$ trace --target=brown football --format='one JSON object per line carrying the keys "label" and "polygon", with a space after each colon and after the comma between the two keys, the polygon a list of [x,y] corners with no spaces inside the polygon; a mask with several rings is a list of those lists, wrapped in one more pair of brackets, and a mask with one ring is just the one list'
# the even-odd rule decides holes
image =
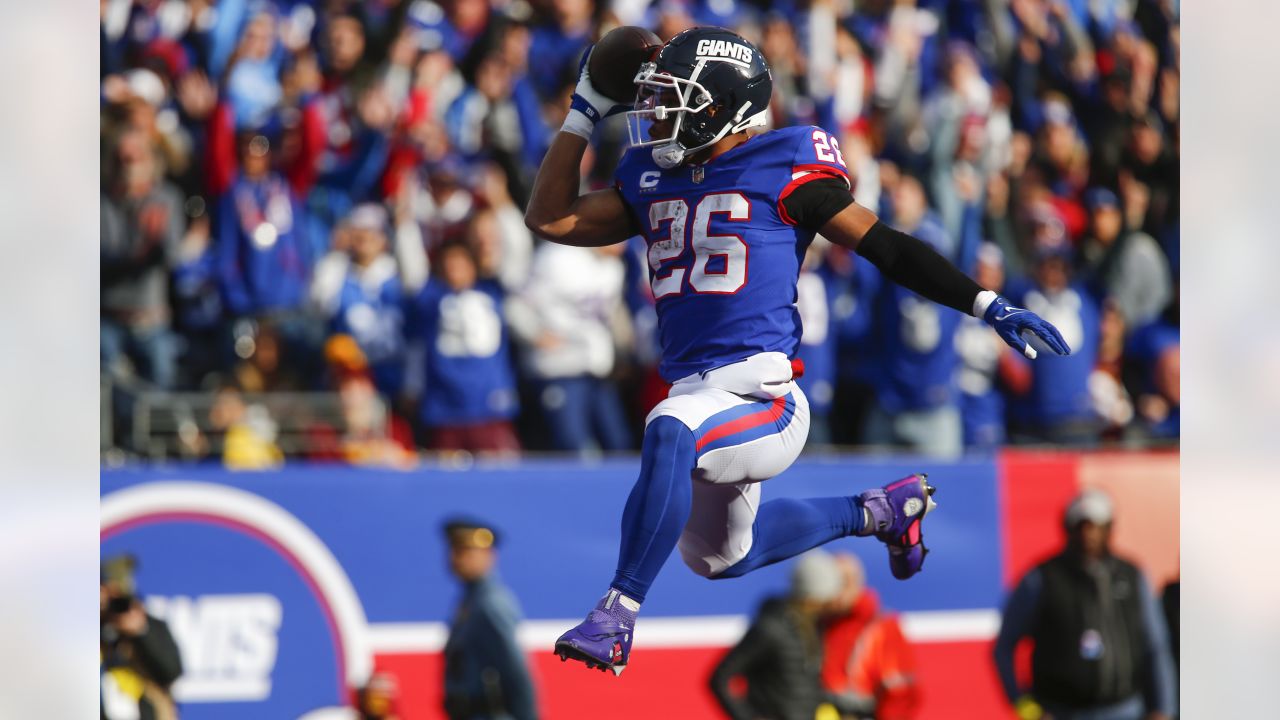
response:
{"label": "brown football", "polygon": [[662,43],[659,37],[648,29],[636,26],[621,26],[607,33],[596,43],[588,60],[588,69],[593,87],[611,99],[621,103],[630,103],[635,99],[636,89],[633,80],[641,65],[649,60]]}

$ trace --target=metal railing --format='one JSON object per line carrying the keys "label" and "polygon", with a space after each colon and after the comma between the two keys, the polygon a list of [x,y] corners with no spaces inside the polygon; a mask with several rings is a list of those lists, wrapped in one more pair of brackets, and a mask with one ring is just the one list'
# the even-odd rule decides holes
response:
{"label": "metal railing", "polygon": [[[127,434],[132,451],[141,457],[155,460],[174,458],[221,457],[224,447],[229,423],[216,417],[218,403],[230,401],[215,393],[182,393],[142,390],[132,396],[131,426]],[[340,394],[332,392],[239,393],[232,402],[238,404],[236,425],[248,425],[258,435],[269,440],[286,456],[309,456],[339,452],[342,440],[352,429]],[[386,438],[389,424],[389,410],[379,397],[373,396],[363,400],[372,404],[359,413],[367,419],[359,431],[363,438]],[[109,415],[108,399],[104,399],[104,416]],[[110,390],[104,390],[104,398],[110,398]],[[109,420],[104,417],[104,433]]]}

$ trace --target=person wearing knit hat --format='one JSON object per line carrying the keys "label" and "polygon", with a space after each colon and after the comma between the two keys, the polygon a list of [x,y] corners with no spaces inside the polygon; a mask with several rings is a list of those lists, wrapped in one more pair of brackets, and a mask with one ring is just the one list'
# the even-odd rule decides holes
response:
{"label": "person wearing knit hat", "polygon": [[[1166,626],[1143,574],[1134,564],[1112,553],[1110,539],[1116,513],[1111,496],[1093,488],[1082,491],[1062,512],[1067,544],[1058,555],[1035,567],[1021,579],[1006,604],[994,650],[995,663],[1007,698],[1021,720],[1141,720],[1167,720],[1175,715],[1177,691]],[[1024,636],[1034,641],[1030,687],[1020,685],[1014,673],[1014,650]]]}
{"label": "person wearing knit hat", "polygon": [[[831,554],[822,550],[811,550],[797,558],[791,570],[789,593],[766,599],[740,642],[721,659],[711,676],[711,688],[717,700],[730,718],[814,718],[829,699],[822,690],[819,677],[823,655],[819,624],[821,615],[843,590],[844,579],[840,566]],[[748,690],[745,696],[735,695],[729,688],[734,677],[746,678]]]}

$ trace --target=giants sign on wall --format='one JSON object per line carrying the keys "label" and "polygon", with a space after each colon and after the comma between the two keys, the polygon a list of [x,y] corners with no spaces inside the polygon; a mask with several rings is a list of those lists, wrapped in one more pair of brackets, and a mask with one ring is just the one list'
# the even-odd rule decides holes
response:
{"label": "giants sign on wall", "polygon": [[[632,460],[592,464],[526,460],[518,465],[400,472],[326,466],[291,468],[269,473],[231,473],[215,467],[105,471],[102,480],[102,555],[130,552],[139,557],[138,584],[151,612],[167,620],[181,647],[186,673],[175,689],[185,720],[341,717],[351,693],[376,668],[398,675],[403,720],[440,719],[440,654],[459,589],[447,574],[441,522],[454,512],[478,515],[501,528],[500,574],[518,598],[526,616],[519,639],[528,652],[544,720],[577,720],[608,706],[612,718],[647,718],[679,707],[682,718],[721,718],[707,689],[707,677],[724,650],[740,636],[762,599],[787,589],[788,562],[732,580],[706,581],[685,569],[678,557],[667,564],[644,606],[631,667],[620,679],[559,663],[549,651],[557,634],[578,621],[607,585],[615,566],[619,516],[637,468]],[[851,537],[828,547],[860,555],[883,605],[903,613],[904,629],[916,646],[926,701],[924,718],[993,718],[1005,712],[988,657],[1011,567],[1054,550],[1060,496],[1070,497],[1082,477],[1116,477],[1095,465],[1087,473],[1076,456],[1055,455],[947,462],[860,458],[806,459],[764,487],[765,498],[843,495],[924,469],[939,488],[940,511],[925,529],[932,552],[925,572],[906,583],[891,578],[881,544]],[[1176,503],[1176,455],[1170,463],[1148,458],[1144,496],[1152,497],[1151,461],[1171,466]],[[1176,504],[1169,524],[1176,553]]]}

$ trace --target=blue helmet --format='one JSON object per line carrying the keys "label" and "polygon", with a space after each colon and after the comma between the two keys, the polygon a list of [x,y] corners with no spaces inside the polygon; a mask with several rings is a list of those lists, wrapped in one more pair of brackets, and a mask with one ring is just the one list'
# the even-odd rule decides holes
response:
{"label": "blue helmet", "polygon": [[[756,47],[736,33],[717,27],[696,27],[681,32],[662,46],[653,61],[643,64],[634,79],[638,91],[635,108],[627,114],[630,143],[632,147],[653,146],[652,154],[656,164],[665,169],[676,167],[693,154],[708,147],[730,134],[765,125],[773,85],[768,63]],[[644,139],[645,122],[674,119],[670,137]]]}

